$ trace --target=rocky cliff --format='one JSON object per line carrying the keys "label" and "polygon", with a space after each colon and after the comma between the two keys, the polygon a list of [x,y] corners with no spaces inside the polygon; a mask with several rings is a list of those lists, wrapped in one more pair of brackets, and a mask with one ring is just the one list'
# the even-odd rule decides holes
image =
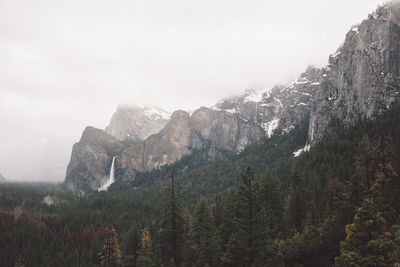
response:
{"label": "rocky cliff", "polygon": [[72,151],[71,158],[67,168],[65,184],[70,190],[85,190],[89,189],[94,190],[100,187],[105,182],[108,177],[113,156],[120,154],[123,147],[121,142],[112,136],[102,130],[91,127],[86,127],[79,142],[74,145]]}
{"label": "rocky cliff", "polygon": [[313,66],[309,66],[304,73],[301,74],[297,80],[289,85],[276,85],[271,90],[267,91],[262,94],[258,93],[252,88],[247,89],[243,95],[231,98],[225,99],[216,104],[213,108],[224,112],[251,124],[259,125],[264,131],[267,136],[271,136],[278,128],[280,133],[284,133],[289,131],[299,124],[300,121],[309,115],[314,104],[316,92],[318,91],[320,84],[321,69],[317,68]]}
{"label": "rocky cliff", "polygon": [[356,120],[364,117],[368,118],[386,108],[398,97],[400,86],[399,66],[400,62],[400,3],[396,1],[381,7],[359,25],[354,26],[347,34],[343,46],[338,49],[336,53],[329,58],[329,64],[323,69],[320,81],[321,85],[316,96],[317,100],[314,107],[310,126],[310,139],[320,139],[328,129],[328,122],[332,119],[337,119],[347,124],[351,124]]}
{"label": "rocky cliff", "polygon": [[160,132],[149,137],[143,142],[139,144],[135,144],[125,149],[117,159],[117,163],[125,173],[132,169],[143,171],[147,171],[164,165],[173,163],[184,155],[190,154],[195,149],[212,148],[210,151],[210,158],[215,157],[214,151],[225,150],[234,152],[242,149],[249,143],[259,140],[263,135],[263,131],[258,125],[254,125],[223,112],[210,109],[211,108],[202,107],[194,112],[191,116],[185,111],[175,111],[167,125]]}

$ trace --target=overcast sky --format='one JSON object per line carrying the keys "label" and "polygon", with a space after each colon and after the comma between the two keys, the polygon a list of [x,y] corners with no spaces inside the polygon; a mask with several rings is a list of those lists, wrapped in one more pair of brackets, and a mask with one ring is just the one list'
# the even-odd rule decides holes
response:
{"label": "overcast sky", "polygon": [[241,1],[229,0],[108,0],[46,0],[0,0],[0,161],[16,151],[24,152],[22,148],[39,140],[60,139],[66,141],[69,147],[78,140],[84,127],[89,124],[104,129],[118,104],[127,103],[156,105],[171,111],[178,109],[193,109],[203,105],[210,106],[221,98],[243,90],[255,80],[269,85],[288,82],[294,79],[310,64],[321,66],[327,63],[328,56],[340,46],[351,26],[360,22],[382,2],[378,0],[245,0]]}

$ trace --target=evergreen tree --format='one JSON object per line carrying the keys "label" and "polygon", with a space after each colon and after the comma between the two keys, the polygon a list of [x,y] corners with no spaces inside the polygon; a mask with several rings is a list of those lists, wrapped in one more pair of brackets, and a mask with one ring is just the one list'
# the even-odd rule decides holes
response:
{"label": "evergreen tree", "polygon": [[355,214],[353,223],[346,226],[346,237],[345,241],[341,242],[341,255],[335,259],[336,266],[362,266],[366,267],[379,266],[393,266],[394,262],[390,255],[394,252],[394,242],[391,234],[386,227],[385,220],[375,204],[373,197],[369,197],[364,200],[362,205]]}
{"label": "evergreen tree", "polygon": [[279,193],[278,183],[276,179],[269,170],[266,170],[261,178],[261,185],[260,198],[262,205],[263,222],[265,231],[263,238],[265,239],[274,238],[278,235],[280,231],[284,229],[284,225],[282,220],[283,214],[283,205],[281,197]]}
{"label": "evergreen tree", "polygon": [[137,260],[139,251],[141,247],[141,239],[140,234],[137,228],[132,228],[126,233],[125,238],[123,244],[123,252],[124,250],[123,257],[123,266],[137,266]]}
{"label": "evergreen tree", "polygon": [[306,201],[307,199],[305,190],[307,186],[303,182],[303,178],[297,171],[291,178],[291,183],[289,191],[289,197],[287,213],[290,226],[294,226],[296,230],[300,232],[304,228],[307,210],[307,205]]}
{"label": "evergreen tree", "polygon": [[184,220],[182,214],[182,208],[177,195],[175,183],[173,174],[168,175],[171,179],[171,187],[168,188],[169,195],[167,199],[164,211],[164,217],[160,231],[160,244],[161,252],[164,264],[168,264],[172,262],[174,265],[179,266],[181,265],[183,253],[184,231]]}
{"label": "evergreen tree", "polygon": [[212,263],[212,254],[214,253],[212,235],[211,216],[208,203],[203,197],[199,202],[195,210],[194,217],[193,229],[194,233],[195,251],[195,266],[202,266]]}
{"label": "evergreen tree", "polygon": [[114,266],[118,266],[121,262],[121,253],[118,241],[118,234],[116,230],[110,225],[109,228],[105,228],[106,238],[106,243],[103,247],[103,250],[99,254],[101,266],[107,266],[105,267]]}
{"label": "evergreen tree", "polygon": [[262,235],[263,229],[261,209],[261,204],[259,198],[260,189],[258,185],[254,180],[254,173],[250,167],[247,167],[241,176],[242,182],[234,200],[237,213],[234,219],[234,230],[231,234],[223,256],[223,262],[227,265],[232,266],[232,264],[238,266],[252,266],[259,255],[262,244]]}
{"label": "evergreen tree", "polygon": [[152,243],[150,233],[148,229],[144,228],[142,232],[140,247],[138,254],[137,262],[137,266],[142,267],[146,267],[155,266],[154,259],[154,257],[152,249]]}

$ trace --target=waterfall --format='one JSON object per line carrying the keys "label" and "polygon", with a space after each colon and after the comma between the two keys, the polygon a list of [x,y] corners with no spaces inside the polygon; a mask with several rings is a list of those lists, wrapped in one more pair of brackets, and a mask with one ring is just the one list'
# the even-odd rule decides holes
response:
{"label": "waterfall", "polygon": [[116,156],[114,156],[112,160],[112,162],[110,170],[109,178],[106,182],[106,183],[101,186],[98,190],[99,191],[107,191],[109,186],[113,183],[114,183],[115,179],[114,180],[115,172],[115,167],[114,167]]}

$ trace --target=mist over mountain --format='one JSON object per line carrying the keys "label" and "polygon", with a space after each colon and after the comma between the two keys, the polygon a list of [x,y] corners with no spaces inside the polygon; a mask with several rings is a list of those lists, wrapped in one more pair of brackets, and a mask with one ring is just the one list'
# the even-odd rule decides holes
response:
{"label": "mist over mountain", "polygon": [[[252,266],[303,267],[398,266],[400,262],[400,124],[400,0],[386,2],[358,16],[373,0],[299,1],[164,1],[160,0],[107,2],[103,0],[30,2],[5,0],[0,5],[0,49],[0,84],[0,229],[0,266]],[[337,31],[341,31],[342,43],[337,37]],[[326,60],[320,60],[322,51]]]}
{"label": "mist over mountain", "polygon": [[[39,164],[31,151],[43,140],[61,140],[57,153],[62,153],[65,170],[71,152],[63,143],[68,142],[71,146],[78,141],[85,126],[90,125],[104,130],[119,104],[154,105],[172,113],[176,110],[195,110],[202,106],[211,107],[220,100],[232,94],[241,94],[252,81],[263,81],[270,90],[276,82],[286,84],[294,80],[309,65],[324,66],[328,61],[327,55],[334,52],[343,39],[348,27],[360,21],[382,1],[375,0],[305,1],[264,1],[234,1],[228,5],[207,1],[196,3],[165,2],[156,0],[146,1],[123,1],[116,5],[111,5],[106,1],[87,0],[72,4],[65,2],[55,4],[47,1],[37,6],[26,0],[16,2],[7,0],[2,2],[0,10],[0,59],[0,119],[2,126],[0,133],[0,165],[5,167],[4,175],[11,179],[32,179],[27,174],[31,173],[37,179],[63,179],[49,157]],[[43,171],[44,178],[36,168],[40,165],[55,171]],[[20,159],[25,168],[18,168]],[[25,158],[22,154],[33,155]]]}
{"label": "mist over mountain", "polygon": [[[99,130],[91,137],[91,132],[85,131],[80,142],[74,145],[66,177],[66,184],[73,188],[89,185],[93,189],[93,183],[101,184],[109,168],[110,162],[116,155],[117,180],[134,180],[135,172],[147,172],[175,162],[197,150],[207,150],[209,160],[216,159],[221,152],[240,153],[246,146],[277,133],[281,135],[287,134],[309,118],[308,137],[303,148],[293,152],[295,156],[306,150],[330,131],[329,124],[335,120],[351,126],[360,119],[368,119],[389,108],[392,103],[399,99],[400,69],[400,41],[400,4],[395,1],[378,9],[359,24],[352,27],[346,36],[344,43],[335,54],[330,56],[328,65],[321,69],[311,66],[294,82],[288,85],[277,85],[271,89],[263,92],[256,86],[250,87],[242,94],[225,98],[210,108],[202,107],[190,114],[183,111],[175,111],[169,120],[169,114],[159,109],[148,110],[132,107],[118,108],[106,130],[111,136],[107,137]],[[99,134],[104,136],[106,144],[100,140],[88,146],[86,139],[96,139]],[[114,149],[102,150],[112,142],[111,135],[123,142],[113,145]],[[102,157],[103,166],[99,166],[91,159]]]}

